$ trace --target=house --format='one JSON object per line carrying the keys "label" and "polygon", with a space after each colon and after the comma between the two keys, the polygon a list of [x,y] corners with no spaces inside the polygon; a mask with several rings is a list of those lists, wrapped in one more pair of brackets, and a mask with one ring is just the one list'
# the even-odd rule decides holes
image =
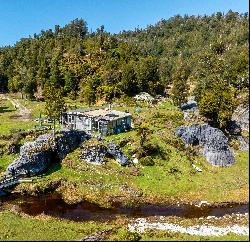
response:
{"label": "house", "polygon": [[123,112],[115,110],[107,109],[94,109],[90,110],[75,110],[67,111],[63,116],[62,120],[62,124],[63,128],[66,128],[79,130],[83,130],[91,132],[97,132],[103,135],[115,134],[127,131],[131,128],[132,118],[131,114],[127,112]]}

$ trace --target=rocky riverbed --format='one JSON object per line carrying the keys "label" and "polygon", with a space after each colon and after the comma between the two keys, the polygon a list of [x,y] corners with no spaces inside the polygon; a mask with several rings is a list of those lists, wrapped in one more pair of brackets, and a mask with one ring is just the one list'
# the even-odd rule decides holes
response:
{"label": "rocky riverbed", "polygon": [[[148,222],[147,219],[143,218],[139,218],[134,221],[134,223],[129,224],[128,227],[129,231],[134,232],[144,233],[147,229],[162,230],[164,230],[179,233],[184,233],[192,235],[205,236],[221,236],[225,235],[229,233],[234,233],[238,235],[245,235],[249,236],[249,227],[245,226],[241,226],[237,224],[230,226],[223,227],[219,227],[211,225],[205,225],[185,226],[181,226],[177,224],[172,223],[156,222]],[[163,218],[161,217],[158,219],[160,220]]]}

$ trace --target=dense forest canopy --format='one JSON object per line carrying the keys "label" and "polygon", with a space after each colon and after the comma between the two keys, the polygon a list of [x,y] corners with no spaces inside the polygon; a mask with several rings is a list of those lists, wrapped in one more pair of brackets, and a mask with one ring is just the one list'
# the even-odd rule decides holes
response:
{"label": "dense forest canopy", "polygon": [[240,14],[231,10],[225,14],[219,12],[209,16],[175,16],[167,20],[161,20],[157,24],[149,26],[145,29],[136,29],[132,31],[125,31],[112,35],[105,30],[103,25],[94,32],[88,32],[87,23],[82,19],[75,19],[63,27],[56,25],[54,29],[44,30],[32,37],[20,39],[13,47],[4,47],[0,49],[0,92],[21,92],[30,98],[43,97],[43,90],[47,83],[61,90],[64,95],[74,99],[78,97],[87,104],[92,104],[99,100],[103,100],[109,102],[122,96],[132,96],[138,92],[145,91],[153,94],[172,95],[174,101],[178,106],[185,101],[188,95],[195,95],[202,113],[208,117],[214,118],[217,125],[224,126],[236,105],[248,101],[249,69],[249,17],[248,13]]}

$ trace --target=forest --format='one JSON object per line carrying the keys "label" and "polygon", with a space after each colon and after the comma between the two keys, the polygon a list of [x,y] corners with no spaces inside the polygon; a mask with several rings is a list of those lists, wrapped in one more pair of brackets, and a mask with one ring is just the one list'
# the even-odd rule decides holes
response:
{"label": "forest", "polygon": [[13,46],[7,46],[0,48],[0,92],[20,93],[30,99],[44,99],[49,94],[51,89],[62,96],[80,100],[91,105],[101,100],[109,103],[118,98],[128,98],[140,92],[147,92],[153,95],[162,95],[172,98],[175,105],[180,105],[186,102],[188,96],[193,95],[198,103],[201,114],[211,120],[216,127],[225,128],[230,121],[234,109],[239,105],[243,105],[249,101],[249,59],[248,55],[249,45],[249,13],[240,13],[229,10],[226,14],[219,12],[213,14],[200,16],[177,15],[167,20],[162,19],[154,25],[150,25],[144,29],[138,29],[112,34],[106,31],[103,25],[93,32],[88,30],[86,21],[82,19],[76,19],[62,27],[56,24],[54,29],[42,30],[39,34],[21,39]]}

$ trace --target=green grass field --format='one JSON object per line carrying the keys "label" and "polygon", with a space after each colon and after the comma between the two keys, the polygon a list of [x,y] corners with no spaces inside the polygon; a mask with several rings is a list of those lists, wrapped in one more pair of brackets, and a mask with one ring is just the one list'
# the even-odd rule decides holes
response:
{"label": "green grass field", "polygon": [[176,233],[167,231],[153,230],[148,230],[144,233],[141,234],[129,232],[127,226],[128,220],[120,217],[112,221],[102,222],[96,222],[92,221],[86,222],[75,222],[57,219],[42,215],[34,217],[31,217],[24,214],[18,214],[14,213],[9,210],[0,211],[0,224],[2,225],[0,229],[0,241],[78,241],[83,238],[103,230],[107,230],[111,231],[103,238],[107,241],[181,241],[248,241],[250,236],[242,236],[234,234],[230,234],[218,237],[212,236],[195,236],[187,234]]}
{"label": "green grass field", "polygon": [[[144,203],[185,203],[192,203],[206,200],[211,203],[232,202],[248,202],[249,180],[248,174],[249,156],[248,152],[235,151],[236,162],[233,166],[225,168],[213,167],[200,155],[195,155],[191,147],[186,149],[175,135],[175,128],[184,124],[183,114],[169,101],[152,107],[142,103],[135,103],[131,105],[117,105],[114,109],[129,111],[133,117],[134,128],[128,132],[106,137],[106,141],[111,141],[119,145],[122,141],[126,141],[122,149],[132,160],[132,153],[139,150],[140,138],[137,131],[138,123],[147,122],[151,131],[148,135],[146,143],[156,146],[158,150],[150,155],[156,165],[150,166],[143,166],[140,162],[130,167],[122,167],[110,158],[105,165],[97,166],[82,161],[80,148],[69,154],[62,162],[51,167],[46,176],[34,183],[23,183],[16,187],[15,191],[26,191],[30,193],[39,191],[43,192],[53,180],[63,179],[62,185],[57,188],[57,192],[61,193],[65,201],[69,203],[77,203],[84,200],[92,202],[104,207],[111,207],[114,201],[134,206]],[[107,240],[148,240],[152,241],[161,240],[170,241],[187,240],[249,240],[249,236],[238,236],[234,234],[218,237],[204,237],[160,231],[148,231],[140,236],[127,231],[124,218],[104,223],[96,222],[86,222],[78,223],[50,218],[46,216],[32,217],[22,214],[15,214],[4,208],[0,213],[0,224],[5,225],[0,227],[0,240],[78,240],[88,235],[104,229],[113,229]],[[19,113],[8,100],[1,100],[1,107],[6,107],[0,111],[0,135],[5,135],[13,133],[13,129],[19,129],[28,130],[34,128],[35,121],[23,121],[12,118]],[[40,113],[44,111],[44,103],[19,99],[20,103],[30,109],[33,118],[39,117]],[[4,172],[7,167],[19,154],[9,155],[3,152],[0,156],[0,173]],[[0,143],[1,148],[7,146],[10,141],[2,139]],[[201,168],[203,172],[198,172],[192,167],[192,163]],[[77,100],[76,108],[87,108]],[[73,108],[75,102],[66,100]],[[139,113],[135,110],[138,106],[142,107]],[[30,138],[24,138],[21,143],[26,142]],[[196,120],[197,123],[203,120]]]}
{"label": "green grass field", "polygon": [[[142,121],[150,123],[151,134],[149,134],[147,142],[153,145],[158,145],[158,151],[151,155],[156,165],[152,166],[143,166],[140,163],[130,167],[122,167],[113,160],[111,160],[102,166],[98,166],[86,163],[80,157],[80,149],[76,150],[67,156],[62,163],[51,168],[46,177],[40,181],[34,186],[43,190],[50,181],[56,179],[66,179],[62,186],[58,191],[62,193],[64,199],[70,203],[78,202],[82,200],[87,200],[98,204],[102,206],[110,206],[113,201],[118,201],[126,204],[151,203],[166,203],[179,201],[184,203],[195,202],[205,200],[211,203],[230,202],[248,202],[248,188],[249,184],[248,171],[248,160],[249,156],[248,152],[244,152],[236,151],[236,162],[233,166],[225,168],[215,167],[211,166],[201,155],[193,155],[192,149],[185,149],[182,144],[176,137],[174,131],[177,126],[184,124],[182,113],[168,101],[162,104],[154,107],[148,107],[145,105],[141,105],[141,112],[135,112],[135,106],[116,107],[116,109],[123,110],[129,110],[133,116],[135,128],[132,131],[106,137],[106,141],[112,141],[117,144],[124,140],[129,141],[122,149],[132,160],[131,151],[139,149],[139,136],[137,135],[136,124]],[[22,184],[17,189],[24,189],[33,190],[32,185]],[[202,172],[198,172],[192,167],[192,163],[202,169]],[[5,167],[10,159],[5,155],[4,161]]]}

